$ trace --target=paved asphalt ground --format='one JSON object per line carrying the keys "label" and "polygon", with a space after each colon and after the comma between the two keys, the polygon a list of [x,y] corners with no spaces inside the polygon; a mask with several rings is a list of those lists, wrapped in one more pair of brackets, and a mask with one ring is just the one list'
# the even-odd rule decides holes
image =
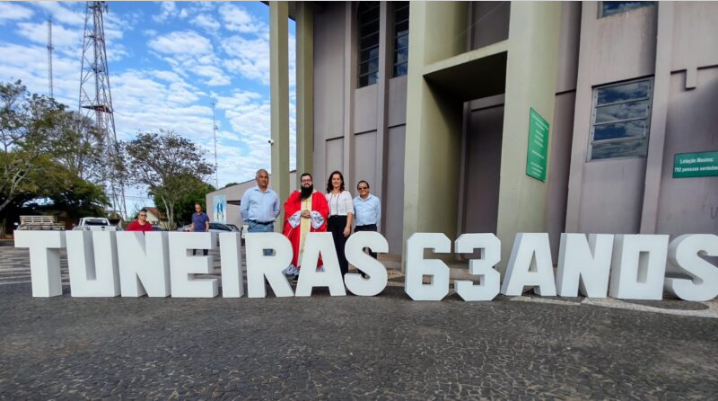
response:
{"label": "paved asphalt ground", "polygon": [[127,299],[72,299],[67,286],[63,297],[44,299],[31,297],[27,251],[0,245],[0,399],[14,400],[81,399],[394,399],[587,399],[650,400],[717,399],[718,387],[718,305],[670,301],[599,306],[582,301],[523,297],[512,300],[500,297],[488,303],[465,303],[453,295],[441,302],[413,302],[405,294],[395,271],[392,286],[378,297],[329,297],[327,291],[318,291],[312,298],[296,299]]}

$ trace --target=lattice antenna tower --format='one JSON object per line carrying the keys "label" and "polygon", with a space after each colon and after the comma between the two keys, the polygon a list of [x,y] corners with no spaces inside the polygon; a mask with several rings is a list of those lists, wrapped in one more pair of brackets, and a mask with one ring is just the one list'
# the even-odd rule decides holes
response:
{"label": "lattice antenna tower", "polygon": [[53,84],[52,55],[52,51],[53,53],[54,48],[52,44],[52,17],[48,16],[47,24],[48,28],[48,38],[47,42],[48,60],[48,75],[49,91],[49,95],[52,99],[54,97]]}
{"label": "lattice antenna tower", "polygon": [[117,169],[117,142],[111,93],[110,80],[106,52],[106,44],[104,30],[104,14],[109,11],[107,3],[103,1],[87,1],[84,33],[79,101],[79,113],[94,121],[96,129],[102,134],[102,144],[108,160],[102,171],[102,179],[111,197],[113,210],[126,218],[127,212],[123,181]]}
{"label": "lattice antenna tower", "polygon": [[212,100],[211,104],[213,113],[213,126],[214,148],[215,170],[215,185],[216,189],[219,189],[218,176],[218,168],[217,145],[217,127],[215,115],[215,108],[216,102]]}

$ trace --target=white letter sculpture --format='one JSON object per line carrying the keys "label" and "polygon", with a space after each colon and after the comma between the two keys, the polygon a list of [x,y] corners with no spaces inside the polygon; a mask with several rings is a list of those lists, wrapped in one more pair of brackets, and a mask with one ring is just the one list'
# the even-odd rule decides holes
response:
{"label": "white letter sculpture", "polygon": [[[331,232],[312,232],[307,235],[305,241],[302,256],[300,272],[296,289],[295,296],[300,297],[310,297],[314,287],[328,287],[331,296],[345,296],[346,292]],[[317,270],[317,264],[321,253],[323,264],[323,272]]]}
{"label": "white letter sculpture", "polygon": [[665,289],[670,293],[684,300],[702,302],[709,301],[718,296],[718,268],[702,258],[701,256],[708,256],[713,257],[718,256],[718,236],[710,234],[681,235],[671,242],[668,251],[668,257],[671,263],[679,267],[692,277],[692,279],[665,278]]}
{"label": "white letter sculpture", "polygon": [[33,297],[47,297],[62,296],[62,291],[61,271],[60,262],[60,248],[65,248],[65,232],[59,231],[42,231],[14,230],[15,244],[15,248],[29,248],[32,294]]}
{"label": "white letter sculpture", "polygon": [[455,287],[457,294],[466,301],[490,301],[496,297],[500,290],[500,273],[493,268],[500,260],[501,256],[501,244],[499,239],[493,234],[463,234],[455,241],[455,253],[471,253],[476,249],[482,249],[482,258],[469,260],[469,270],[472,275],[476,275],[480,277],[480,285],[474,285],[472,281],[466,280],[455,280]]}
{"label": "white letter sculpture", "polygon": [[67,231],[66,236],[69,272],[71,288],[71,296],[76,297],[114,297],[120,295],[120,280],[117,256],[116,237],[116,231]]}
{"label": "white letter sculpture", "polygon": [[667,254],[669,235],[615,235],[614,248],[612,259],[612,268],[609,293],[611,297],[622,299],[651,300],[661,300],[662,296]]}
{"label": "white letter sculpture", "polygon": [[213,266],[213,255],[189,255],[189,251],[193,249],[208,249],[212,250],[216,248],[216,237],[214,233],[206,232],[169,232],[169,245],[171,272],[171,281],[172,297],[185,298],[212,298],[218,296],[218,279],[199,279],[194,277],[195,274],[211,274]]}
{"label": "white letter sculpture", "polygon": [[364,248],[368,248],[377,253],[387,253],[389,250],[388,241],[378,232],[363,231],[354,233],[348,238],[345,248],[345,254],[348,262],[369,276],[365,279],[360,274],[354,273],[347,273],[344,279],[347,289],[354,294],[360,296],[374,296],[380,293],[385,289],[388,282],[388,276],[386,268],[382,263],[363,251]]}
{"label": "white letter sculpture", "polygon": [[[451,253],[451,242],[446,235],[439,233],[415,233],[408,240],[406,246],[405,289],[406,293],[414,300],[441,300],[449,293],[449,285],[450,271],[448,267],[443,261],[436,259],[424,259],[424,249],[433,249],[435,253]],[[432,277],[430,284],[423,284],[423,279],[425,275]]]}
{"label": "white letter sculpture", "polygon": [[240,239],[240,234],[235,232],[229,233],[219,233],[220,249],[221,273],[222,283],[222,296],[226,298],[241,298],[244,294],[244,279],[242,269],[241,244]]}
{"label": "white letter sculpture", "polygon": [[518,233],[515,240],[501,291],[506,296],[522,296],[524,286],[533,286],[536,294],[543,296],[556,296],[556,290],[553,272],[548,233]]}
{"label": "white letter sculpture", "polygon": [[[248,233],[245,237],[247,265],[248,298],[266,298],[265,276],[277,297],[293,297],[293,291],[282,271],[291,264],[293,252],[292,245],[288,238],[279,233]],[[274,249],[274,255],[264,255],[264,249]]]}
{"label": "white letter sculpture", "polygon": [[557,286],[559,297],[578,297],[579,285],[581,295],[591,298],[606,298],[610,273],[614,236],[610,234],[589,234],[587,242],[585,234],[569,234],[563,233],[561,237],[557,275]]}
{"label": "white letter sculpture", "polygon": [[117,243],[121,284],[121,296],[126,297],[139,297],[145,295],[152,297],[166,297],[170,295],[170,278],[168,237],[166,232],[149,232],[145,234],[141,232],[128,232],[117,232]]}

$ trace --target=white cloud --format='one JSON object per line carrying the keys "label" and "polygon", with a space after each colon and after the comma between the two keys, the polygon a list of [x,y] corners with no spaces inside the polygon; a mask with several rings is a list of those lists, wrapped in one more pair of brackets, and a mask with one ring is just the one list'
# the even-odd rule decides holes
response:
{"label": "white cloud", "polygon": [[[223,64],[226,69],[232,73],[235,73],[249,79],[256,80],[265,85],[270,85],[270,47],[268,34],[249,39],[238,35],[226,39],[222,44],[222,48],[229,58],[223,60]],[[296,40],[294,36],[290,35],[288,40],[289,82],[290,87],[294,87],[296,82]]]}
{"label": "white cloud", "polygon": [[146,29],[148,30],[143,30],[142,34],[149,37],[153,37],[157,36],[158,32],[156,30],[150,29]]}
{"label": "white cloud", "polygon": [[227,30],[243,33],[257,33],[266,26],[259,21],[255,20],[244,8],[233,4],[225,3],[219,8],[219,13],[224,23]]}
{"label": "white cloud", "polygon": [[178,17],[181,19],[185,19],[189,15],[187,11],[187,9],[182,9],[179,14]]}
{"label": "white cloud", "polygon": [[230,57],[223,62],[226,69],[231,72],[240,74],[246,78],[256,80],[265,85],[269,85],[270,75],[270,49],[268,36],[261,36],[254,39],[248,39],[238,35],[229,38],[222,44],[223,50]]}
{"label": "white cloud", "polygon": [[174,1],[162,1],[160,3],[161,13],[152,17],[155,22],[162,23],[171,17],[177,15],[177,10],[176,5]]}
{"label": "white cloud", "polygon": [[199,56],[212,53],[213,49],[212,43],[206,38],[193,31],[177,31],[151,39],[148,43],[149,48],[161,54],[169,54],[189,56]]}
{"label": "white cloud", "polygon": [[34,13],[31,9],[18,5],[14,3],[4,2],[0,2],[0,25],[3,25],[6,21],[17,20],[24,20],[32,17]]}
{"label": "white cloud", "polygon": [[222,25],[211,16],[206,14],[199,14],[189,22],[195,25],[203,28],[209,32],[216,32],[220,27]]}
{"label": "white cloud", "polygon": [[209,78],[205,83],[211,86],[218,86],[227,85],[231,83],[231,79],[225,75],[223,71],[216,67],[209,65],[203,65],[193,68],[191,71],[198,75]]}
{"label": "white cloud", "polygon": [[[66,47],[70,47],[78,49],[82,47],[83,34],[82,29],[67,29],[61,25],[53,24],[52,31],[53,46],[57,48]],[[35,43],[47,45],[47,22],[41,22],[33,23],[31,22],[23,22],[17,24],[18,29],[16,33]]]}
{"label": "white cloud", "polygon": [[[43,46],[22,45],[10,44],[0,44],[0,54],[12,54],[12,57],[0,58],[0,81],[9,81],[22,80],[30,92],[48,95],[47,56],[47,49]],[[53,60],[54,94],[57,100],[72,107],[76,107],[79,87],[80,57],[66,57],[58,54]]]}
{"label": "white cloud", "polygon": [[40,1],[27,3],[44,10],[52,15],[54,21],[66,24],[80,27],[84,26],[86,13],[85,2],[60,2],[52,1],[48,2]]}

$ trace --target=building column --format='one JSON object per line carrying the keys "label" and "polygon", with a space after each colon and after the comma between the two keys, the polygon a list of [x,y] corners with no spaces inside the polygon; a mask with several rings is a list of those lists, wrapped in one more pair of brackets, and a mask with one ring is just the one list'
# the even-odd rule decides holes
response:
{"label": "building column", "polygon": [[[288,40],[288,2],[270,1],[270,81],[271,111],[271,137],[272,141],[271,150],[271,185],[281,200],[285,200],[289,194],[289,160],[290,156],[289,125]],[[275,231],[281,232],[283,224],[275,224]],[[282,210],[279,221],[283,221],[284,215]]]}
{"label": "building column", "polygon": [[301,175],[305,172],[313,173],[314,124],[314,90],[313,71],[314,65],[313,61],[314,55],[313,48],[313,11],[309,2],[296,2],[296,59],[297,119],[297,131],[296,160],[297,172],[296,176],[297,188],[301,187]]}
{"label": "building column", "polygon": [[670,93],[670,86],[673,46],[674,12],[674,2],[662,2],[657,4],[658,11],[655,70],[650,130],[650,139],[648,143],[648,149],[643,203],[640,230],[640,234],[656,234],[660,189],[663,167],[665,138],[666,134],[666,123]]}
{"label": "building column", "polygon": [[[356,13],[357,3],[353,2],[345,2],[345,34],[344,57],[345,62],[344,77],[343,144],[343,165],[341,170],[344,177],[345,186],[351,185],[354,181],[354,105],[354,93],[358,83],[357,64],[357,40]],[[323,189],[329,174],[332,171],[327,171],[326,177],[321,177],[321,188]]]}
{"label": "building column", "polygon": [[[376,146],[376,181],[370,184],[372,188],[372,194],[376,196],[382,200],[382,208],[386,211],[385,182],[386,168],[388,160],[388,155],[386,151],[388,147],[388,96],[389,80],[391,79],[393,71],[393,30],[389,23],[392,19],[389,18],[389,13],[393,11],[393,7],[386,1],[380,3],[379,60],[379,79],[377,85],[377,100],[376,107],[377,123]],[[386,213],[383,213],[379,229],[385,233],[386,221]]]}
{"label": "building column", "polygon": [[[551,171],[546,171],[546,183],[526,175],[527,161],[530,109],[536,110],[549,124],[549,129],[553,128],[554,109],[559,56],[559,34],[561,19],[561,4],[557,2],[511,2],[508,54],[506,70],[505,109],[504,114],[497,235],[502,243],[502,258],[498,267],[504,272],[516,234],[523,232],[546,232],[546,209],[548,182]],[[546,162],[546,170],[549,168],[551,135],[549,130],[548,146],[549,152]]]}
{"label": "building column", "polygon": [[405,260],[407,240],[416,232],[438,232],[446,234],[450,238],[455,239],[458,203],[456,199],[459,184],[462,122],[462,102],[434,90],[424,78],[425,66],[462,53],[465,49],[467,26],[466,22],[467,2],[410,2],[409,55],[407,81],[407,104],[404,184],[403,255]]}

